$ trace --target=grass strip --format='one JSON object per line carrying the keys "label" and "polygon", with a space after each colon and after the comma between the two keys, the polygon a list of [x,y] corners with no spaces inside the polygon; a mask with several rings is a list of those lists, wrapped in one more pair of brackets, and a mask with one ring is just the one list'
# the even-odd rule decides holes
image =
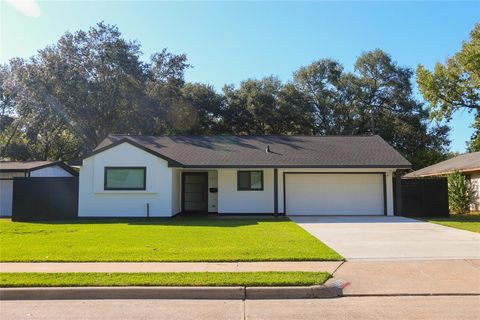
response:
{"label": "grass strip", "polygon": [[195,218],[146,219],[122,219],[98,219],[46,222],[12,222],[6,219],[0,219],[0,262],[124,262],[128,261],[147,262],[192,262],[269,261],[298,261],[343,260],[340,255],[290,220],[285,218],[206,219]]}
{"label": "grass strip", "polygon": [[422,220],[441,225],[477,233],[480,233],[480,214],[469,214],[463,215],[453,214],[448,218],[440,218],[436,217],[428,218],[422,218]]}
{"label": "grass strip", "polygon": [[276,286],[306,286],[323,284],[331,275],[326,272],[167,272],[163,273],[0,273],[0,287],[73,287],[96,286],[187,286],[191,287],[198,286],[263,286],[267,287]]}

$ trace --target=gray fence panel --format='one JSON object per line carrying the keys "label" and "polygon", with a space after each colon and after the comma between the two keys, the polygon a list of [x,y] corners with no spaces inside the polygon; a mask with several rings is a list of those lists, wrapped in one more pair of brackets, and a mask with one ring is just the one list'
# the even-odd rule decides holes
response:
{"label": "gray fence panel", "polygon": [[449,217],[448,196],[448,184],[446,178],[427,179],[401,179],[401,211],[400,215],[404,216],[421,217]]}
{"label": "gray fence panel", "polygon": [[22,177],[13,179],[13,197],[12,220],[17,221],[52,220],[76,219],[78,215],[78,190],[79,182],[78,177]]}

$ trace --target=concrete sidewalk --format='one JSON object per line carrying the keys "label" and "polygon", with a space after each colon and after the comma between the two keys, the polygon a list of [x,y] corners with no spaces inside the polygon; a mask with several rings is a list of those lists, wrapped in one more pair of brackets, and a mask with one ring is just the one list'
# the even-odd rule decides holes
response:
{"label": "concrete sidewalk", "polygon": [[92,319],[113,320],[121,319],[142,320],[152,319],[161,320],[213,320],[217,319],[228,320],[262,320],[266,319],[287,320],[317,320],[360,319],[367,320],[386,319],[393,320],[416,319],[432,320],[447,319],[478,320],[480,312],[480,297],[474,296],[463,296],[453,297],[443,296],[441,297],[346,297],[337,299],[269,300],[114,300],[80,300],[0,301],[0,318],[13,320],[20,319],[44,319],[60,318],[66,320]]}
{"label": "concrete sidewalk", "polygon": [[427,261],[350,261],[343,264],[334,274],[334,278],[328,281],[327,284],[340,279],[350,283],[343,291],[343,295],[347,296],[364,295],[423,295],[468,294],[480,295],[480,260],[451,260]]}
{"label": "concrete sidewalk", "polygon": [[242,272],[265,271],[317,271],[333,273],[342,263],[342,261],[327,262],[319,261],[303,262],[249,262],[227,263],[187,262],[144,262],[106,262],[52,263],[0,263],[0,272],[45,272],[54,273],[77,272],[124,272],[128,273],[147,272]]}
{"label": "concrete sidewalk", "polygon": [[382,295],[480,295],[480,260],[449,260],[387,261],[358,261],[336,262],[250,262],[228,263],[90,263],[0,263],[0,272],[232,272],[265,271],[323,271],[333,274],[333,278],[327,281],[327,285],[340,279],[350,284],[342,290],[344,296]]}

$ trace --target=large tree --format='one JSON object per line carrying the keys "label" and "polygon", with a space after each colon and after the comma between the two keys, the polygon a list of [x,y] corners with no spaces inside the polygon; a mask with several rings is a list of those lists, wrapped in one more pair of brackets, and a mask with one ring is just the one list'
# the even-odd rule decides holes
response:
{"label": "large tree", "polygon": [[11,83],[12,79],[12,69],[17,68],[21,64],[21,60],[13,60],[8,67],[4,67],[0,70],[1,110],[0,118],[1,122],[0,135],[0,158],[8,157],[9,158],[23,160],[46,159],[55,160],[74,157],[79,154],[79,146],[80,142],[74,133],[72,133],[66,125],[63,118],[57,113],[50,112],[45,108],[43,97],[35,97],[19,83],[12,88]]}
{"label": "large tree", "polygon": [[411,84],[412,70],[397,65],[387,54],[380,50],[363,53],[358,59],[352,72],[346,72],[341,64],[333,60],[323,59],[301,68],[286,83],[273,76],[242,81],[238,86],[226,85],[220,93],[209,85],[185,82],[184,72],[189,66],[185,55],[176,55],[163,50],[153,55],[148,62],[142,61],[139,43],[125,40],[115,26],[100,23],[86,32],[66,33],[57,43],[42,50],[29,60],[14,59],[0,69],[0,135],[1,157],[16,159],[69,159],[86,154],[109,133],[122,133],[155,135],[166,134],[231,134],[270,135],[379,134],[413,162],[415,168],[430,164],[442,158],[445,154],[447,126],[428,126],[428,111],[413,97]]}
{"label": "large tree", "polygon": [[[368,131],[379,134],[394,147],[405,155],[414,165],[414,169],[421,168],[420,164],[431,164],[444,159],[445,149],[449,142],[447,137],[449,129],[445,126],[439,125],[429,126],[428,113],[420,102],[415,99],[413,95],[411,79],[413,74],[412,70],[397,65],[388,54],[378,49],[371,52],[365,53],[358,58],[355,67],[359,77],[360,88],[359,105],[360,113],[366,116],[369,110],[367,118],[371,121],[366,121],[365,117],[359,119],[359,130]],[[434,154],[438,155],[437,159],[431,158]],[[422,159],[427,153],[428,159]]]}
{"label": "large tree", "polygon": [[225,132],[235,134],[264,135],[287,134],[314,134],[314,126],[313,111],[307,103],[304,96],[292,85],[284,85],[278,78],[271,76],[259,80],[251,79],[242,82],[238,88],[231,85],[223,88],[224,100],[220,113],[222,126]]}
{"label": "large tree", "polygon": [[480,123],[480,24],[477,23],[470,34],[470,40],[463,43],[461,50],[443,64],[437,63],[433,71],[430,71],[422,65],[417,66],[417,82],[421,93],[430,106],[431,116],[439,120],[445,119],[448,121],[457,110],[464,109],[475,113],[475,122],[474,126],[475,131],[469,144],[470,151],[480,151],[480,135],[479,131]]}
{"label": "large tree", "polygon": [[139,133],[155,135],[164,134],[181,133],[185,133],[188,128],[185,125],[188,121],[192,127],[191,117],[188,112],[190,110],[188,102],[183,97],[182,89],[185,84],[184,71],[191,66],[187,62],[187,57],[183,54],[177,55],[170,53],[164,49],[160,52],[153,55],[147,71],[149,75],[146,85],[146,91],[149,101],[148,106],[142,106],[142,123],[134,124]]}
{"label": "large tree", "polygon": [[335,114],[337,109],[341,107],[337,102],[339,95],[339,84],[343,71],[343,67],[338,63],[332,60],[324,59],[315,62],[306,67],[302,67],[294,73],[293,85],[301,92],[313,111],[316,130],[318,134],[332,134],[337,132],[336,122],[337,118]]}
{"label": "large tree", "polygon": [[[154,55],[150,63],[141,62],[141,51],[138,43],[124,39],[116,26],[100,23],[86,32],[80,31],[63,35],[56,44],[39,51],[37,55],[28,60],[14,59],[9,63],[8,74],[2,84],[8,96],[14,101],[15,111],[10,114],[17,118],[7,130],[26,137],[29,145],[39,149],[39,152],[29,151],[29,158],[45,159],[58,158],[71,158],[91,150],[109,133],[161,134],[167,132],[166,114],[181,94],[180,89],[184,82],[183,73],[188,66],[184,55],[174,55],[164,51]],[[65,147],[66,141],[69,146],[74,145],[68,153]]]}
{"label": "large tree", "polygon": [[210,135],[223,133],[225,129],[222,125],[221,110],[224,98],[221,94],[217,93],[212,86],[199,83],[186,83],[181,89],[181,96],[170,110],[167,116],[168,121],[173,133],[182,134],[199,134]]}
{"label": "large tree", "polygon": [[315,121],[315,134],[379,134],[414,163],[414,169],[443,159],[448,143],[448,126],[438,126],[429,127],[428,111],[413,97],[411,80],[413,72],[409,69],[397,65],[388,54],[379,49],[363,54],[357,59],[353,73],[345,73],[342,66],[331,60],[320,60],[302,68],[294,74],[293,84],[302,95],[313,113]]}

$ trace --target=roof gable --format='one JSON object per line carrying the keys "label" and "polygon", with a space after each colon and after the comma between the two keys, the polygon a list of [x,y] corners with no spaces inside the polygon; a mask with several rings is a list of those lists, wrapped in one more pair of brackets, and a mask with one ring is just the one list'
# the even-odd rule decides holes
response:
{"label": "roof gable", "polygon": [[29,172],[52,166],[58,166],[75,176],[79,174],[75,170],[67,165],[62,161],[0,161],[0,172]]}
{"label": "roof gable", "polygon": [[126,137],[116,140],[112,138],[111,143],[108,143],[103,146],[102,145],[108,137],[107,137],[89,156],[90,157],[94,155],[105,151],[119,145],[123,143],[127,143],[144,151],[167,161],[170,167],[180,167],[183,165],[176,161],[165,156],[164,155],[137,142],[132,139]]}

